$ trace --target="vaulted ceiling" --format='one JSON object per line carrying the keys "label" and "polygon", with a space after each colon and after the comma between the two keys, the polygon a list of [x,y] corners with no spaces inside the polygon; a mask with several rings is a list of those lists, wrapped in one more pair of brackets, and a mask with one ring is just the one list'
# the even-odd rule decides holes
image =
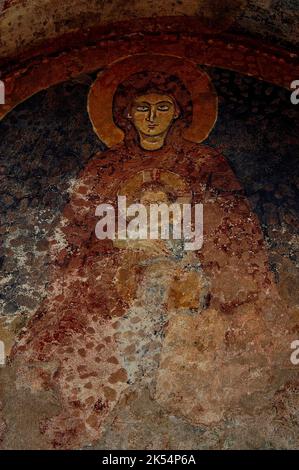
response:
{"label": "vaulted ceiling", "polygon": [[79,43],[88,43],[96,37],[110,37],[121,34],[136,34],[148,31],[152,33],[184,31],[190,34],[202,34],[207,33],[220,34],[224,31],[233,35],[241,35],[251,39],[255,39],[267,44],[285,48],[295,52],[299,43],[299,0],[133,0],[129,2],[120,0],[0,0],[0,60],[3,67],[10,63],[19,62],[39,53],[47,48],[48,52],[61,51]]}

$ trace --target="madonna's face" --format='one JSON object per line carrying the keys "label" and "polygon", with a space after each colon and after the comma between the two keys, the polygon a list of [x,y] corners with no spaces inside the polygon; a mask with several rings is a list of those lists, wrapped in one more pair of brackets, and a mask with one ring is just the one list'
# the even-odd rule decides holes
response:
{"label": "madonna's face", "polygon": [[170,96],[156,93],[150,93],[137,97],[134,101],[132,105],[131,111],[128,117],[132,120],[137,131],[145,136],[153,137],[166,134],[174,119],[178,117],[178,114],[175,102]]}

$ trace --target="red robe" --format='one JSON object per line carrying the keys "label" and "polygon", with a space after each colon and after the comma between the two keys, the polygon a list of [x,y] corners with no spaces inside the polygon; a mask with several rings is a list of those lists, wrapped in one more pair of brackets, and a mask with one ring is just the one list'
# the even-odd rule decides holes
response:
{"label": "red robe", "polygon": [[[84,445],[99,438],[103,423],[123,393],[137,386],[142,374],[134,362],[134,354],[140,356],[138,345],[143,332],[149,343],[153,342],[152,329],[160,325],[159,344],[145,367],[153,374],[152,395],[169,413],[184,417],[193,424],[210,424],[218,421],[243,401],[271,388],[277,362],[281,356],[281,347],[275,339],[277,328],[281,328],[284,315],[268,261],[260,226],[234,174],[224,157],[208,147],[185,143],[165,147],[154,152],[144,151],[134,145],[123,145],[95,156],[81,173],[64,210],[58,234],[52,242],[53,271],[48,296],[31,320],[13,350],[12,360],[18,369],[17,386],[38,390],[53,389],[60,399],[62,413],[43,423],[41,428],[52,446],[65,448]],[[177,263],[165,256],[166,273],[162,261],[157,268],[149,268],[149,255],[115,247],[111,240],[100,241],[95,236],[95,209],[99,203],[114,203],[120,183],[140,171],[155,168],[175,172],[187,181],[193,192],[193,203],[202,203],[204,214],[204,245],[195,255],[209,284],[209,294],[204,308],[190,316],[164,302],[181,278],[191,282],[187,274],[189,268],[183,260]],[[166,296],[152,303],[146,292],[149,286],[156,286],[160,275]],[[127,327],[128,317],[137,309],[140,313],[141,329]],[[155,323],[155,302],[163,322]],[[148,306],[137,303],[138,296],[149,302]],[[143,323],[148,314],[153,326]],[[147,379],[150,384],[150,372],[145,372]],[[57,240],[63,240],[63,249]]]}

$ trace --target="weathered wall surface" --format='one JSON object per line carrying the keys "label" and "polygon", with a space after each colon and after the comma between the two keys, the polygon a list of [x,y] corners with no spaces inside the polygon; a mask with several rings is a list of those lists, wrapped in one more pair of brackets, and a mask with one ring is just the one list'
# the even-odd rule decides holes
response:
{"label": "weathered wall surface", "polygon": [[[86,110],[88,86],[93,79],[85,77],[86,84],[73,82],[61,85],[40,93],[8,115],[2,123],[0,140],[2,176],[1,206],[7,224],[3,232],[4,245],[8,251],[3,253],[2,266],[4,274],[2,304],[3,312],[6,316],[21,311],[31,313],[41,300],[47,276],[46,263],[47,246],[45,241],[55,226],[55,221],[67,199],[67,189],[71,181],[95,152],[104,148],[94,135]],[[209,140],[213,147],[221,148],[235,170],[253,204],[272,248],[271,256],[279,279],[287,275],[287,281],[283,282],[285,294],[289,293],[290,301],[298,301],[293,285],[296,280],[296,246],[295,238],[298,227],[297,213],[298,207],[297,193],[298,189],[297,157],[298,109],[289,102],[289,92],[230,72],[206,68],[213,71],[212,77],[220,97],[220,118]]]}
{"label": "weathered wall surface", "polygon": [[[59,360],[47,362],[39,377],[32,370],[16,375],[17,365],[11,364],[0,370],[0,443],[5,448],[81,447],[91,435],[96,448],[268,448],[298,448],[298,391],[297,368],[289,362],[290,338],[298,340],[299,284],[298,270],[299,186],[298,161],[299,108],[290,103],[290,92],[285,89],[295,75],[296,55],[286,52],[296,50],[298,43],[298,0],[165,1],[43,0],[8,0],[0,2],[0,59],[5,66],[3,72],[15,71],[6,81],[10,107],[30,96],[29,100],[17,105],[0,123],[0,150],[1,254],[0,337],[9,356],[19,335],[37,332],[36,349],[39,359],[49,343]],[[281,313],[271,308],[258,311],[239,304],[234,318],[229,311],[236,306],[224,304],[224,311],[208,310],[183,317],[180,312],[172,317],[165,340],[165,304],[179,307],[197,298],[196,262],[190,272],[192,256],[170,290],[173,297],[165,301],[176,265],[174,260],[151,266],[148,259],[138,259],[139,254],[124,256],[124,269],[119,271],[116,283],[108,275],[117,265],[117,257],[103,266],[95,261],[86,262],[72,285],[71,299],[64,292],[64,281],[58,286],[62,292],[45,321],[49,328],[39,330],[38,321],[45,313],[39,309],[50,290],[49,240],[53,239],[62,212],[72,196],[72,188],[80,172],[94,157],[103,158],[105,171],[121,171],[113,161],[107,163],[104,144],[95,136],[87,111],[87,94],[99,68],[122,55],[160,49],[163,41],[163,51],[197,59],[212,79],[219,97],[219,118],[205,145],[224,156],[234,171],[260,223],[270,260],[263,268],[273,274],[284,308]],[[99,299],[89,295],[90,309],[77,311],[71,306],[81,302],[89,283],[99,282],[101,311],[121,296],[121,311],[123,299],[138,291],[140,296],[119,321],[115,321],[105,336],[97,315],[91,315]],[[200,423],[201,407],[193,399],[202,384],[215,384],[215,405],[213,393],[204,403],[209,420]],[[248,290],[245,280],[233,282],[229,276],[224,289],[233,299],[237,285]],[[252,354],[255,339],[260,348],[248,370],[244,367],[242,354]],[[105,420],[101,436],[99,431],[107,406],[106,399],[116,403]],[[215,247],[228,237],[230,226],[224,224],[225,232],[215,239]],[[229,408],[221,403],[222,383],[227,387],[226,403],[235,404]],[[249,265],[249,285],[259,267]],[[150,266],[142,284],[138,284],[143,266]],[[119,358],[114,356],[112,344],[115,338],[119,345]],[[68,406],[73,407],[70,424],[64,414]],[[60,380],[60,393],[49,385],[54,376],[54,385]],[[235,39],[232,44],[220,37],[223,32]],[[242,226],[242,213],[236,213],[237,225]],[[57,365],[60,359],[67,367],[62,373]],[[218,252],[209,253],[216,266]],[[284,325],[275,324],[274,318],[284,318]],[[140,272],[133,269],[134,260],[141,265]],[[242,247],[235,239],[231,241],[236,250]],[[221,297],[222,287],[218,285],[215,297]],[[35,358],[29,341],[28,356]],[[181,404],[172,400],[173,395],[182,398]],[[230,378],[237,384],[230,393]],[[244,46],[238,33],[247,37]],[[223,242],[223,251],[233,249]],[[154,381],[151,374],[160,367]],[[209,304],[205,294],[201,302]],[[38,310],[38,318],[29,322]],[[222,363],[222,354],[230,359]],[[22,339],[17,346],[22,352]],[[136,358],[142,362],[138,370]]]}
{"label": "weathered wall surface", "polygon": [[[142,32],[145,28],[142,23],[138,25],[139,21],[143,19],[153,19],[155,23],[146,27],[150,30],[161,29],[156,19],[165,17],[180,18],[179,27],[183,28],[185,21],[189,31],[198,32],[198,26],[188,26],[188,18],[197,18],[202,31],[212,31],[217,32],[229,29],[240,31],[246,35],[263,39],[268,42],[273,42],[279,45],[298,46],[298,7],[297,0],[221,0],[185,0],[175,1],[169,0],[161,2],[149,0],[137,0],[133,2],[96,0],[85,1],[77,0],[61,2],[54,0],[16,0],[2,4],[3,11],[0,20],[0,58],[6,58],[13,57],[24,54],[26,50],[35,49],[41,46],[47,41],[57,39],[68,33],[74,33],[82,32],[87,35],[90,29],[108,25],[112,25],[106,29],[106,33],[114,31],[113,24],[132,21],[133,30]],[[171,20],[168,29],[172,29]]]}
{"label": "weathered wall surface", "polygon": [[[104,147],[94,134],[86,110],[87,93],[93,77],[87,76],[79,83],[75,81],[62,84],[40,93],[19,106],[6,117],[1,126],[1,190],[3,253],[1,260],[2,271],[1,326],[8,351],[12,345],[16,334],[23,328],[44,298],[48,279],[48,240],[53,235],[60,214],[68,199],[68,189],[78,174],[95,152],[103,151]],[[295,339],[298,311],[298,171],[297,160],[298,110],[290,102],[287,91],[251,78],[213,68],[207,68],[220,98],[219,118],[216,126],[206,143],[223,153],[235,171],[261,223],[269,252],[271,270],[275,275],[280,294],[292,313],[285,328],[292,329]],[[165,448],[268,448],[274,447],[293,448],[297,446],[297,387],[286,383],[284,389],[277,393],[268,402],[262,394],[249,403],[245,402],[217,425],[197,426],[171,415],[157,401],[153,400],[146,386],[124,395],[105,424],[103,434],[97,446],[101,448],[130,448],[157,447],[162,441]],[[48,446],[38,431],[39,419],[32,410],[38,407],[44,416],[56,414],[60,405],[47,392],[36,395],[33,403],[30,394],[17,392],[24,409],[15,427],[9,430],[3,443],[6,448],[41,447]],[[6,395],[4,408],[8,425],[13,422],[15,394],[11,392],[11,379],[5,377]],[[32,416],[34,430],[31,435],[22,434]],[[285,419],[286,426],[280,426],[281,419]],[[213,347],[217,349],[217,336]]]}

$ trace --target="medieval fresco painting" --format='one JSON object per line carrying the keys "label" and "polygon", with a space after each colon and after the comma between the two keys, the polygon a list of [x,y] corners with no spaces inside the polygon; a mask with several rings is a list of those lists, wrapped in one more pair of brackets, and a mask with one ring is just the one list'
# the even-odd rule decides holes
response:
{"label": "medieval fresco painting", "polygon": [[[2,101],[0,106],[1,254],[0,379],[0,446],[1,450],[150,449],[176,450],[263,449],[298,449],[299,430],[298,201],[298,128],[299,76],[297,19],[299,7],[295,2],[256,1],[153,2],[73,2],[72,12],[65,3],[14,0],[0,3]],[[22,41],[10,25],[17,20]]]}

